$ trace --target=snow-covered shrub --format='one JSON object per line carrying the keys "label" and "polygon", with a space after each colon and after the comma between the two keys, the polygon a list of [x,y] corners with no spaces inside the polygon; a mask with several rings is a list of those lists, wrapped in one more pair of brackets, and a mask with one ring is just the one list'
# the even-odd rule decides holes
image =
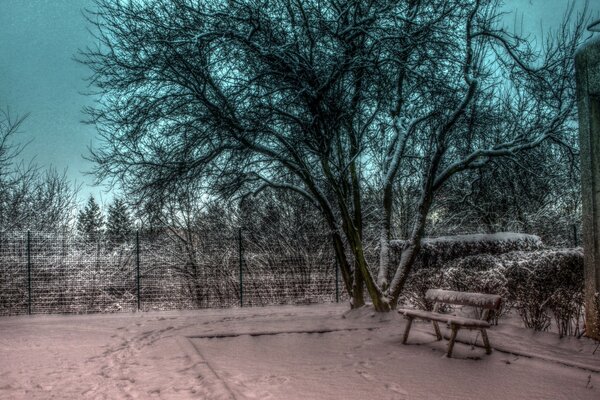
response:
{"label": "snow-covered shrub", "polygon": [[[433,306],[425,298],[426,291],[431,288],[443,287],[446,280],[445,271],[453,260],[462,259],[469,256],[484,254],[495,255],[515,251],[530,251],[542,249],[543,245],[538,236],[518,233],[503,232],[492,234],[480,234],[462,235],[423,239],[422,247],[405,288],[401,301],[410,303],[418,307],[430,310]],[[398,263],[405,241],[393,240],[390,245],[392,263]],[[468,288],[467,290],[473,291],[476,289]]]}
{"label": "snow-covered shrub", "polygon": [[[416,265],[422,265],[430,267],[441,267],[449,261],[456,259],[478,254],[501,254],[516,251],[533,251],[543,249],[543,244],[541,240],[538,236],[526,234],[507,232],[501,232],[492,234],[479,234],[461,235],[432,238],[423,238],[421,248]],[[405,241],[399,240],[391,240],[390,244],[392,263],[398,263]]]}
{"label": "snow-covered shrub", "polygon": [[573,249],[548,250],[531,252],[513,252],[499,256],[500,262],[505,266],[509,298],[513,303],[527,327],[537,330],[546,330],[549,326],[553,315],[560,336],[576,334],[581,316],[583,299],[582,294],[584,277],[583,272],[583,252],[581,248]]}
{"label": "snow-covered shrub", "polygon": [[538,237],[530,235],[512,234],[503,233],[494,235],[469,235],[425,240],[413,274],[408,282],[403,300],[409,302],[418,307],[430,310],[434,306],[425,300],[425,294],[428,289],[437,287],[460,291],[500,294],[504,298],[503,307],[498,314],[492,316],[494,320],[511,307],[515,308],[527,327],[541,331],[548,330],[553,320],[560,335],[576,335],[582,318],[583,296],[583,249],[542,249],[542,244]]}

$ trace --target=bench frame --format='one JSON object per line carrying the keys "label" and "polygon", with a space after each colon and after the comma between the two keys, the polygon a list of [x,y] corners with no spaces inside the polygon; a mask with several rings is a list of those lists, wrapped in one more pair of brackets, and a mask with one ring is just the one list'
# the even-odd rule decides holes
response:
{"label": "bench frame", "polygon": [[[491,310],[498,310],[501,305],[501,297],[497,295],[491,295],[476,293],[448,291],[449,290],[431,289],[426,292],[426,299],[434,302],[434,308],[432,312],[419,310],[403,309],[397,310],[407,318],[407,323],[402,340],[402,344],[406,344],[414,318],[432,321],[437,340],[442,340],[442,336],[438,322],[445,322],[451,328],[451,335],[449,339],[446,356],[450,358],[452,355],[453,349],[457,334],[460,329],[476,330],[480,331],[485,348],[487,354],[491,354],[492,350],[487,333],[486,329],[490,327],[489,321],[489,315]],[[441,304],[465,305],[483,309],[482,319],[475,319],[460,317],[439,313],[438,311]]]}

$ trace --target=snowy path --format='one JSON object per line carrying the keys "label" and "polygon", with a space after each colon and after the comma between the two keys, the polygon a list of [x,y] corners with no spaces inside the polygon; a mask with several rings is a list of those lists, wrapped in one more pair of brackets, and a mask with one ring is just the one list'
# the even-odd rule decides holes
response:
{"label": "snowy path", "polygon": [[[13,317],[0,319],[0,399],[118,399],[122,398],[203,399],[357,399],[370,398],[393,399],[451,399],[455,398],[518,399],[600,399],[600,373],[591,372],[596,368],[600,369],[600,352],[591,356],[595,344],[590,340],[560,339],[551,334],[533,334],[506,324],[492,329],[490,333],[492,344],[519,354],[534,355],[530,358],[496,351],[489,357],[479,348],[458,343],[454,359],[443,358],[446,342],[434,342],[429,324],[415,324],[407,347],[400,344],[404,321],[395,314],[374,317],[366,310],[351,313],[343,318],[346,305],[298,306],[107,315]],[[569,363],[588,369],[567,367]],[[462,339],[471,343],[474,336]]]}

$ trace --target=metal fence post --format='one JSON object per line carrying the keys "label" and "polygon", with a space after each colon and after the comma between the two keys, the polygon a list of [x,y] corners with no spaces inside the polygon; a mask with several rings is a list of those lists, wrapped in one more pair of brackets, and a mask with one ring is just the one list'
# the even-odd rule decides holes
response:
{"label": "metal fence post", "polygon": [[339,303],[339,264],[336,256],[335,261],[335,279],[336,299],[336,303]]}
{"label": "metal fence post", "polygon": [[238,235],[239,265],[239,289],[240,303],[240,307],[243,307],[243,257],[242,234],[242,228],[240,227],[238,231]]}
{"label": "metal fence post", "polygon": [[137,310],[139,311],[141,308],[140,281],[140,253],[139,234],[139,230],[136,230],[136,279],[137,301]]}
{"label": "metal fence post", "polygon": [[27,244],[26,248],[27,254],[27,262],[28,284],[28,314],[31,315],[32,309],[32,302],[31,267],[31,235],[29,230],[27,233]]}

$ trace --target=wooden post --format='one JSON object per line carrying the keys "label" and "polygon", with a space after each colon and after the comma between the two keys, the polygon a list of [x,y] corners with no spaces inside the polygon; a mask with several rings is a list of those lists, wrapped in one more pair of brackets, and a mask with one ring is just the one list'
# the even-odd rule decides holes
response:
{"label": "wooden post", "polygon": [[413,317],[407,316],[407,323],[403,337],[402,343],[406,345],[407,341],[411,327],[413,319]]}
{"label": "wooden post", "polygon": [[335,283],[336,299],[336,303],[339,303],[339,263],[336,256],[335,261]]}
{"label": "wooden post", "polygon": [[486,350],[486,354],[491,354],[492,350],[489,340],[488,335],[487,337],[487,332],[485,328],[480,329],[480,330],[483,342]]}
{"label": "wooden post", "polygon": [[32,266],[31,259],[31,234],[29,230],[27,233],[27,242],[26,246],[27,260],[27,277],[28,287],[28,315],[31,315],[32,311],[32,293],[31,270]]}
{"label": "wooden post", "polygon": [[457,325],[451,324],[451,336],[449,340],[447,352],[447,354],[446,354],[448,358],[451,358],[457,334],[459,328]]}
{"label": "wooden post", "polygon": [[240,227],[238,231],[238,247],[239,269],[239,295],[240,307],[243,307],[244,303],[243,298],[244,291],[243,290],[243,247],[242,228]]}
{"label": "wooden post", "polygon": [[[437,340],[442,340],[442,337],[438,322],[432,320],[432,322],[436,336]],[[436,314],[439,310],[440,303],[436,301],[434,305],[433,312],[436,312]]]}
{"label": "wooden post", "polygon": [[140,278],[140,249],[139,234],[139,230],[136,230],[136,245],[135,243],[136,251],[136,283],[137,305],[137,310],[140,311],[141,309],[141,301]]}
{"label": "wooden post", "polygon": [[442,337],[438,322],[436,321],[432,321],[432,322],[436,336],[437,340],[442,340]]}
{"label": "wooden post", "polygon": [[596,310],[594,306],[594,298],[600,290],[600,33],[596,35],[580,48],[575,55],[575,66],[577,89],[577,102],[579,114],[579,131],[581,162],[581,177],[583,216],[583,229],[582,233],[584,252],[584,267],[585,285],[584,289],[586,316],[586,332],[587,336],[600,340],[600,325],[599,316],[600,310]]}

